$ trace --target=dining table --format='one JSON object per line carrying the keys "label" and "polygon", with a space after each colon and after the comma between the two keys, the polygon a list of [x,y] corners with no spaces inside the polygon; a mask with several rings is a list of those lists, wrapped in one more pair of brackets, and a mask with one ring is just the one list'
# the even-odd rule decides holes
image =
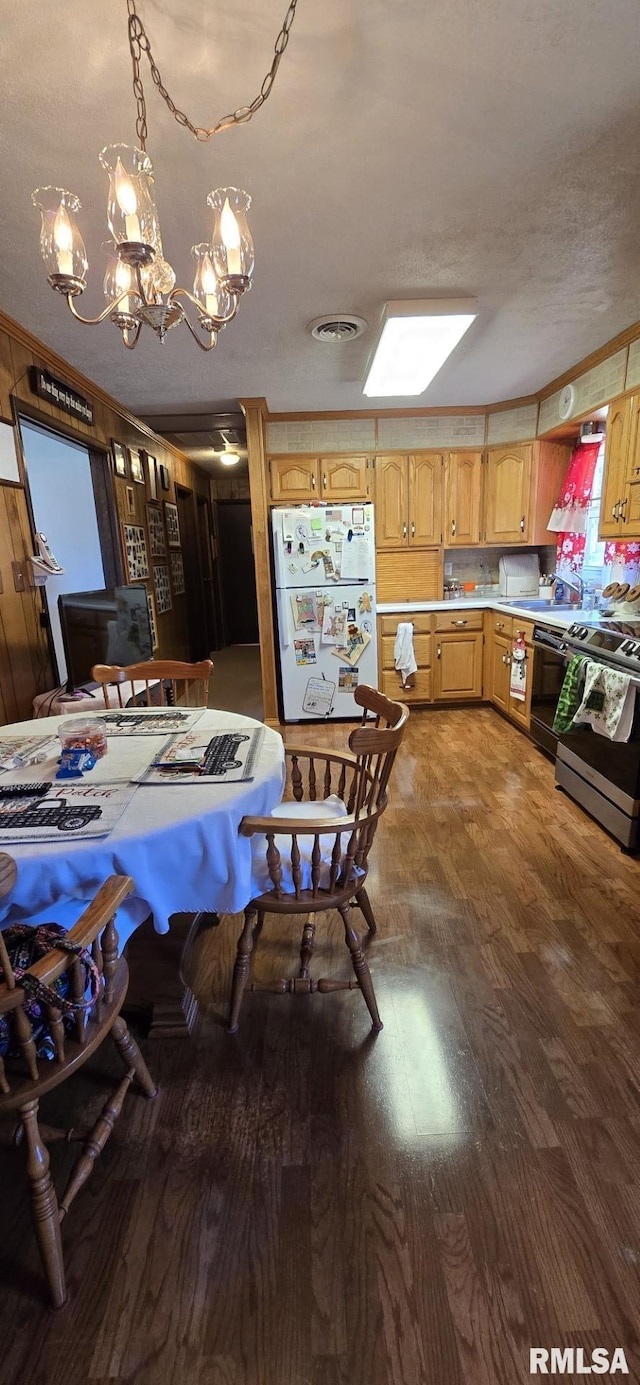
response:
{"label": "dining table", "polygon": [[[12,843],[8,832],[0,832],[0,851],[8,851],[19,865],[15,887],[0,903],[0,930],[16,922],[57,921],[70,928],[107,877],[114,873],[131,876],[135,890],[118,913],[116,925],[122,948],[140,924],[150,919],[157,935],[168,933],[172,916],[229,914],[241,911],[252,896],[252,842],[238,833],[243,816],[269,814],[282,797],[286,773],[283,740],[275,730],[247,716],[206,708],[197,722],[198,739],[206,739],[222,731],[261,732],[250,779],[231,782],[141,782],[132,787],[132,796],[108,835],[71,839],[61,832],[53,840]],[[157,735],[108,736],[108,752],[82,780],[90,784],[129,782],[136,761],[142,768],[167,741],[166,732]],[[21,771],[19,778],[54,782],[59,752],[58,729],[65,717],[55,716],[0,727],[0,742],[7,737],[51,734],[52,742],[48,758]],[[0,794],[3,781],[17,777],[6,770],[0,773]]]}

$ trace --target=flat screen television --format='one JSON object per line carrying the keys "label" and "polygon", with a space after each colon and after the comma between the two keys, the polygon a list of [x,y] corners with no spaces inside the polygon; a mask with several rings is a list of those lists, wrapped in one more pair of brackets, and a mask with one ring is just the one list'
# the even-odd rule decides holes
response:
{"label": "flat screen television", "polygon": [[91,671],[95,664],[128,665],[153,659],[152,640],[146,586],[123,586],[114,589],[62,594],[57,598],[68,676],[67,689],[72,691],[92,682]]}

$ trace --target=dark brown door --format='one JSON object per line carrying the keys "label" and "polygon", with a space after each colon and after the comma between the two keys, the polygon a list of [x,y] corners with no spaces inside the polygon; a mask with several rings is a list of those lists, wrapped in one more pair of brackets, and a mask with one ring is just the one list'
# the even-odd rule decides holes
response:
{"label": "dark brown door", "polygon": [[225,638],[227,644],[254,644],[259,642],[255,571],[251,526],[251,507],[249,501],[221,501],[218,505],[218,514],[221,584]]}
{"label": "dark brown door", "polygon": [[178,510],[185,582],[186,618],[185,643],[188,644],[189,656],[193,661],[207,657],[209,650],[204,615],[204,590],[198,552],[198,536],[195,505],[193,492],[176,485],[175,491]]}

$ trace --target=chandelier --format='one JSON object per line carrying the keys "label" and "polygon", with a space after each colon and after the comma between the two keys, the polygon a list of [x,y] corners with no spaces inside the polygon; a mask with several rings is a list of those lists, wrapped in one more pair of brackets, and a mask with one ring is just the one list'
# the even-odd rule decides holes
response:
{"label": "chandelier", "polygon": [[[51,288],[64,296],[75,319],[87,325],[98,325],[108,318],[119,328],[125,347],[134,349],[144,325],[152,328],[163,343],[168,329],[183,322],[202,349],[209,352],[215,347],[219,331],[236,316],[241,296],[251,287],[254,264],[254,246],[246,216],[252,200],[247,193],[235,187],[217,188],[206,199],[214,215],[211,239],[191,247],[196,266],[192,291],[176,286],[176,274],[164,256],[154,188],[153,164],[146,150],[147,130],[146,105],[140,67],[143,52],[147,57],[154,82],[174,118],[202,143],[231,126],[247,123],[268,98],[288,40],[298,0],[291,0],[275,45],[273,61],[258,94],[248,106],[240,107],[210,128],[196,126],[175,105],[163,83],[134,0],[127,0],[129,45],[132,62],[138,145],[106,145],[98,159],[110,178],[106,214],[111,239],[105,245],[107,260],[104,289],[107,305],[97,317],[83,317],[74,303],[87,287],[88,258],[76,217],[82,206],[76,194],[52,186],[39,188],[32,195],[32,202],[41,212],[40,248]],[[198,316],[195,327],[185,308],[190,304]]]}

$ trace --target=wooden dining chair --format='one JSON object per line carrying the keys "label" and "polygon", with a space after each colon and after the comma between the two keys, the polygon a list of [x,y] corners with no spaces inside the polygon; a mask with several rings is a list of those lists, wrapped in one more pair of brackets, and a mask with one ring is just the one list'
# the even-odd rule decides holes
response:
{"label": "wooden dining chair", "polygon": [[[91,1173],[121,1111],[126,1094],[135,1079],[147,1098],[155,1097],[157,1090],[147,1066],[121,1015],[128,984],[127,962],[119,956],[114,914],[134,886],[130,877],[113,875],[106,880],[72,929],[23,972],[9,957],[11,929],[0,933],[0,1037],[4,1038],[5,1057],[0,1057],[0,1121],[13,1120],[12,1144],[24,1145],[35,1229],[52,1306],[59,1309],[66,1301],[67,1295],[60,1226],[73,1200]],[[106,1036],[112,1037],[126,1072],[107,1099],[93,1128],[86,1134],[46,1125],[38,1121],[39,1099],[64,1082],[83,1065]],[[50,1173],[48,1143],[58,1140],[82,1140],[82,1148],[62,1197],[58,1199]],[[10,892],[16,881],[16,864],[10,856],[0,852],[0,897]],[[28,934],[35,935],[36,927],[25,929],[18,949],[28,947]],[[90,973],[83,949],[88,949],[94,966]],[[87,974],[91,975],[93,988],[87,997]]]}
{"label": "wooden dining chair", "polygon": [[[194,664],[168,660],[153,660],[125,667],[119,666],[95,665],[92,670],[92,680],[103,687],[106,708],[117,705],[110,702],[109,689],[115,689],[118,707],[123,708],[135,698],[134,682],[144,682],[146,705],[157,705],[206,706],[208,699],[208,684],[213,673],[214,664],[208,659]],[[159,701],[155,697],[155,687],[158,688]]]}
{"label": "wooden dining chair", "polygon": [[[380,817],[386,808],[388,779],[409,718],[408,707],[363,684],[353,694],[363,711],[362,723],[349,737],[350,753],[339,753],[315,747],[286,747],[287,795],[269,817],[244,817],[238,831],[252,840],[253,878],[265,886],[247,905],[233,973],[228,1024],[228,1032],[236,1032],[254,944],[261,934],[266,914],[307,915],[302,934],[299,975],[267,983],[251,983],[250,990],[265,990],[280,994],[322,992],[360,988],[376,1031],[382,1029],[371,974],[351,917],[353,907],[359,907],[372,934],[377,926],[365,886],[371,849]],[[312,979],[309,974],[316,933],[314,914],[334,908],[340,913],[356,980]]]}

